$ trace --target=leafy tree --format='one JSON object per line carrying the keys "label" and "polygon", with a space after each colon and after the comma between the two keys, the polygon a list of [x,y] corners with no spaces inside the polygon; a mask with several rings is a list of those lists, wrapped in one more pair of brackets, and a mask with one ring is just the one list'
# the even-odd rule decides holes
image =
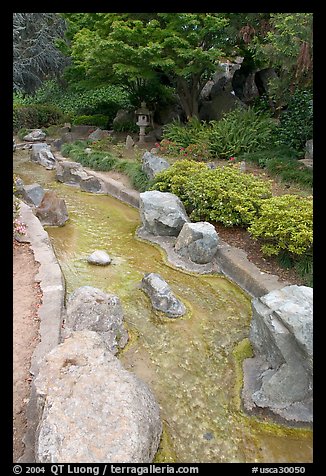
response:
{"label": "leafy tree", "polygon": [[276,107],[279,109],[287,103],[289,98],[289,90],[291,94],[297,89],[312,88],[313,60],[313,17],[312,13],[271,13],[268,20],[266,21],[264,30],[256,31],[252,26],[247,28],[251,33],[248,43],[248,47],[253,54],[256,61],[264,67],[274,67],[278,75],[278,79],[271,81],[271,93],[276,101]]}
{"label": "leafy tree", "polygon": [[56,46],[56,39],[64,37],[65,27],[65,22],[63,18],[55,13],[13,13],[13,90],[28,93],[32,93],[41,85],[43,80],[52,76],[58,75],[67,64],[67,58],[60,52]]}
{"label": "leafy tree", "polygon": [[[198,101],[200,93],[211,73],[215,72],[220,59],[228,54],[231,45],[226,31],[229,21],[224,13],[175,13],[131,14],[103,13],[89,18],[89,24],[86,18],[75,17],[76,14],[66,14],[70,27],[74,67],[84,72],[86,76],[96,77],[100,80],[122,81],[133,90],[141,78],[142,87],[144,81],[150,82],[158,79],[162,82],[168,80],[175,88],[187,117],[198,116]],[[82,20],[84,27],[77,29],[76,24]]]}

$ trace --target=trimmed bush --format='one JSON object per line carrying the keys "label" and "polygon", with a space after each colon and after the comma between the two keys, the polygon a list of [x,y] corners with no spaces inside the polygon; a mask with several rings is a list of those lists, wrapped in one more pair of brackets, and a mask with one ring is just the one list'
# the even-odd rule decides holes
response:
{"label": "trimmed bush", "polygon": [[262,203],[259,215],[250,226],[248,230],[253,237],[262,239],[264,243],[261,248],[266,255],[279,255],[282,251],[286,251],[293,255],[302,255],[312,248],[313,240],[313,206],[312,197],[304,197],[293,195],[283,195],[270,198]]}
{"label": "trimmed bush", "polygon": [[271,187],[269,182],[260,180],[251,174],[243,174],[238,169],[231,166],[210,170],[203,164],[184,160],[175,163],[172,167],[158,174],[153,189],[172,192],[179,196],[183,202],[192,220],[197,221],[203,220],[222,223],[226,226],[232,226],[236,225],[245,226],[249,225],[258,214],[261,204],[266,198],[271,196]]}
{"label": "trimmed bush", "polygon": [[87,125],[99,127],[103,129],[106,129],[108,125],[108,117],[104,115],[98,114],[94,115],[82,115],[74,117],[73,122],[73,124],[78,125]]}
{"label": "trimmed bush", "polygon": [[13,128],[14,132],[16,132],[23,128],[30,129],[45,127],[47,127],[51,125],[58,124],[63,121],[64,117],[60,109],[52,105],[41,105],[37,104],[35,105],[23,106],[15,105],[13,108]]}

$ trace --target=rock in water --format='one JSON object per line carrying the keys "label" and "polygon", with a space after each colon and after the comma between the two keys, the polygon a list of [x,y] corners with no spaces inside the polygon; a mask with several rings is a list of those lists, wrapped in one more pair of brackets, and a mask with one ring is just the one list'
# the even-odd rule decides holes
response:
{"label": "rock in water", "polygon": [[66,312],[66,328],[76,331],[87,329],[99,333],[109,351],[115,354],[127,344],[128,340],[128,333],[123,325],[124,316],[120,301],[118,297],[112,294],[108,294],[96,288],[89,286],[82,286],[74,291],[69,297],[67,301]]}
{"label": "rock in water", "polygon": [[175,250],[182,256],[187,258],[196,263],[201,264],[209,263],[213,258],[216,253],[218,246],[218,235],[213,225],[207,222],[198,222],[196,223],[185,223],[175,243]]}
{"label": "rock in water", "polygon": [[151,300],[152,305],[155,309],[164,313],[169,317],[174,318],[182,316],[186,313],[186,309],[183,303],[175,297],[170,287],[166,282],[160,275],[153,273],[149,273],[144,276],[141,283],[141,289],[148,295]]}
{"label": "rock in water", "polygon": [[62,226],[69,219],[67,209],[64,199],[58,197],[54,191],[46,191],[43,196],[41,203],[39,205],[35,210],[35,214],[39,219],[43,225],[58,226]]}
{"label": "rock in water", "polygon": [[178,236],[185,222],[190,222],[184,207],[180,199],[175,195],[168,192],[152,191],[148,191],[140,194],[140,212],[142,223],[146,231],[147,231],[155,235],[168,236]]}
{"label": "rock in water", "polygon": [[159,408],[150,390],[145,383],[133,374],[125,370],[119,360],[106,349],[101,339],[95,332],[85,330],[74,333],[63,343],[54,348],[43,360],[35,384],[39,414],[39,423],[36,435],[36,463],[151,463],[158,448],[162,429],[159,413]]}
{"label": "rock in water", "polygon": [[244,365],[244,388],[243,393],[245,409],[253,410],[257,407],[266,408],[285,419],[291,421],[311,423],[313,418],[312,409],[313,365],[313,292],[311,287],[292,285],[272,291],[264,296],[253,300],[252,304],[253,314],[250,333],[250,338],[255,354],[255,358],[245,360]]}
{"label": "rock in water", "polygon": [[96,250],[88,257],[87,261],[91,264],[100,265],[104,266],[109,264],[111,263],[111,259],[109,255],[103,250]]}

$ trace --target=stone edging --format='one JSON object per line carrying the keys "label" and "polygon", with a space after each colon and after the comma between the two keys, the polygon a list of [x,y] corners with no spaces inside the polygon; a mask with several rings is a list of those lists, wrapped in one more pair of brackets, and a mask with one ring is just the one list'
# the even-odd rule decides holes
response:
{"label": "stone edging", "polygon": [[[42,303],[38,311],[40,322],[39,330],[40,340],[32,356],[30,372],[35,377],[38,373],[41,359],[60,342],[61,329],[64,304],[65,285],[62,273],[47,232],[46,232],[38,219],[33,213],[31,208],[20,200],[20,213],[21,219],[27,226],[27,231],[25,241],[29,243],[34,255],[34,259],[40,264],[38,272],[35,277],[35,281],[39,282],[42,293]],[[27,421],[27,430],[23,441],[25,444],[24,452],[18,462],[23,462],[30,463],[35,461],[34,449],[35,437],[35,433],[38,422],[37,409],[34,384],[32,383],[30,398],[26,411]]]}

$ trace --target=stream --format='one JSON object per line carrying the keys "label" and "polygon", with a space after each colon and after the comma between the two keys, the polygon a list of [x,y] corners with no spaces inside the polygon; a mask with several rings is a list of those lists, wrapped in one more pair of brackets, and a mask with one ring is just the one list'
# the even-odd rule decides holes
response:
{"label": "stream", "polygon": [[[89,285],[119,296],[125,313],[125,323],[130,335],[129,343],[119,356],[125,368],[136,374],[148,384],[160,405],[164,431],[160,449],[156,457],[155,462],[211,462],[215,463],[226,462],[305,463],[312,462],[312,431],[308,429],[296,429],[248,416],[242,411],[239,397],[241,389],[241,355],[249,349],[248,340],[251,316],[251,298],[237,286],[221,275],[198,275],[178,270],[166,262],[165,253],[155,246],[137,238],[135,232],[140,223],[139,211],[109,196],[82,192],[76,187],[55,182],[55,173],[29,160],[29,151],[17,151],[14,155],[14,173],[18,174],[26,184],[37,182],[45,188],[51,188],[66,201],[70,220],[62,227],[46,227],[65,278],[67,296],[79,286]],[[149,299],[140,289],[141,278],[148,272],[159,273],[169,284],[176,295],[187,306],[187,313],[183,318],[167,319],[153,312]],[[111,265],[105,267],[88,265],[87,256],[96,249],[106,250],[112,259]]]}

